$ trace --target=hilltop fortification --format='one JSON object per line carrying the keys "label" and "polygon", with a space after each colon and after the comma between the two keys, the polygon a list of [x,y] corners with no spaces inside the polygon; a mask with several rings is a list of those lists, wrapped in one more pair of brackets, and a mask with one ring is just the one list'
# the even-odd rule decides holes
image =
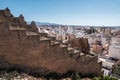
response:
{"label": "hilltop fortification", "polygon": [[70,48],[55,40],[54,41],[49,38],[48,39],[48,35],[44,33],[39,33],[34,21],[31,22],[31,24],[27,25],[26,21],[24,19],[23,15],[21,15],[18,17],[14,17],[11,13],[8,7],[4,10],[0,10],[0,69],[17,69],[26,72],[32,72],[44,74],[50,74],[48,73],[54,72],[60,74],[66,73],[68,70],[79,72],[85,74],[94,74],[98,75],[101,74],[101,68],[100,64],[98,64],[96,56],[91,56],[88,54],[86,54],[86,55],[78,51],[75,51],[74,48]]}

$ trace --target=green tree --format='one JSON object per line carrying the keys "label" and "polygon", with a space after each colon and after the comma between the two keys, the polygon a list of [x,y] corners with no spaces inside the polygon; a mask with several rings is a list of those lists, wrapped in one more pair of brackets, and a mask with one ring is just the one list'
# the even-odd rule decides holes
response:
{"label": "green tree", "polygon": [[101,76],[100,75],[99,80],[119,80],[108,76]]}
{"label": "green tree", "polygon": [[118,75],[116,76],[120,76],[120,66],[119,66],[114,70],[113,74]]}
{"label": "green tree", "polygon": [[76,80],[81,80],[81,78],[77,72],[76,75]]}
{"label": "green tree", "polygon": [[81,78],[77,72],[72,74],[72,79],[75,80],[81,80]]}

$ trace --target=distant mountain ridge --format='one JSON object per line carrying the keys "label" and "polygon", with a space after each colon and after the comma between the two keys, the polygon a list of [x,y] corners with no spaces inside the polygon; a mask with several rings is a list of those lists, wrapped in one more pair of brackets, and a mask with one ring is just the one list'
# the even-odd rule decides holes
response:
{"label": "distant mountain ridge", "polygon": [[[44,25],[61,25],[59,24],[46,22],[41,22],[35,21],[35,22],[37,26]],[[27,24],[30,24],[32,22],[28,21]]]}
{"label": "distant mountain ridge", "polygon": [[[47,26],[52,25],[50,26],[54,25],[58,25],[56,26],[60,25],[64,25],[65,24],[60,24],[47,22],[43,22],[35,21],[36,25],[38,26],[45,25],[49,25]],[[85,25],[87,26],[83,25],[71,25],[69,26],[74,26],[87,27],[120,27],[120,26],[93,26]],[[28,21],[27,24],[30,24],[32,22]]]}

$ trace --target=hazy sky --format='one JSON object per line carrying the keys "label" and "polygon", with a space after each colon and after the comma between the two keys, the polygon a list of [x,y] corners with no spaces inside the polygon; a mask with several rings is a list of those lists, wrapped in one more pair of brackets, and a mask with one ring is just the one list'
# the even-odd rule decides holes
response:
{"label": "hazy sky", "polygon": [[49,22],[61,24],[67,24],[84,25],[106,25],[104,26],[112,25],[110,26],[120,25],[120,0],[0,0],[0,9],[6,9],[4,8],[9,7],[14,16],[20,16],[18,15],[23,14],[25,18],[26,21],[32,21],[32,20],[36,21],[45,22]]}

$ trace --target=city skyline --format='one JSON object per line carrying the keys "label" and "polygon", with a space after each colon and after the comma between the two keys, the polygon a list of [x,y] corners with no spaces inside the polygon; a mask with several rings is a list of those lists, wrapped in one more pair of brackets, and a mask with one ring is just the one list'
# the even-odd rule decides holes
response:
{"label": "city skyline", "polygon": [[27,0],[23,1],[23,0],[18,1],[14,0],[9,0],[11,1],[5,0],[0,0],[1,5],[0,6],[1,9],[5,9],[7,6],[15,16],[19,16],[21,12],[23,15],[26,21],[33,21],[31,20],[42,22],[46,22],[69,25],[82,25],[99,26],[120,26],[120,8],[119,10],[120,4],[119,6],[120,0],[41,0],[37,1]]}

